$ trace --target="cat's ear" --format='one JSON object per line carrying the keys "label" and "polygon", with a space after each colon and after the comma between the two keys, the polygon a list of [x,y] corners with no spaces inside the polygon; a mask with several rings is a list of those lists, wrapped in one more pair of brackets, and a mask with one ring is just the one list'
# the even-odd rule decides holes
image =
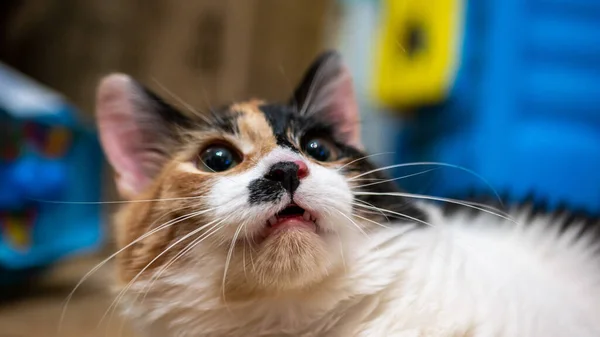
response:
{"label": "cat's ear", "polygon": [[176,142],[176,127],[189,123],[188,119],[141,85],[126,75],[120,74],[113,74],[104,78],[99,84],[96,101],[96,115],[102,146],[109,162],[112,166],[116,173],[116,181],[119,192],[123,197],[129,199],[143,191],[162,168]]}
{"label": "cat's ear", "polygon": [[312,63],[301,82],[294,92],[291,103],[296,105],[300,114],[315,116],[324,122],[333,125],[337,138],[357,148],[362,148],[360,136],[360,125],[357,99],[354,91],[352,77],[347,67],[343,64],[341,55],[334,51],[329,51],[322,54]]}

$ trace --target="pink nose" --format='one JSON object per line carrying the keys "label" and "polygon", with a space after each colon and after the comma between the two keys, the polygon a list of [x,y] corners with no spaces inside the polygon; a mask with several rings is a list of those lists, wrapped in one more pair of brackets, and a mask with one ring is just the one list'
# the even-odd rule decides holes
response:
{"label": "pink nose", "polygon": [[301,160],[296,160],[292,162],[294,162],[298,167],[297,175],[298,179],[302,179],[309,175],[309,170],[305,162]]}

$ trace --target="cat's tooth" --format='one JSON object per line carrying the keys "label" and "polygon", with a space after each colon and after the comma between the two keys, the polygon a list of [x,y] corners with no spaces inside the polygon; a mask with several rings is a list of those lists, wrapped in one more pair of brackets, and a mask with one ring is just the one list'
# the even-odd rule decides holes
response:
{"label": "cat's tooth", "polygon": [[310,221],[311,220],[311,216],[309,212],[308,211],[304,211],[306,212],[303,215],[303,219],[307,221]]}
{"label": "cat's tooth", "polygon": [[273,225],[277,223],[277,218],[274,216],[273,216],[269,218],[268,221],[269,225],[273,226]]}

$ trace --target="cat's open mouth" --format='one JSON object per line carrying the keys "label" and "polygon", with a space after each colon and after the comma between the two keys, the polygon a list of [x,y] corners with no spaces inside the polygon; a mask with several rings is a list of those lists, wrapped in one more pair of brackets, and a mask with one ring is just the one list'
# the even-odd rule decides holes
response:
{"label": "cat's open mouth", "polygon": [[269,229],[269,234],[270,234],[277,230],[296,229],[305,229],[315,231],[317,230],[317,219],[311,213],[297,205],[292,203],[286,207],[286,208],[270,217],[266,223],[266,225]]}

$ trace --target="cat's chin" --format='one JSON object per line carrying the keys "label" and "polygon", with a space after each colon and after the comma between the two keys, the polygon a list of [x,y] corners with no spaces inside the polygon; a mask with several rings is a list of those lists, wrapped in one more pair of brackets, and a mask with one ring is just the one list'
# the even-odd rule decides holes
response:
{"label": "cat's chin", "polygon": [[324,239],[314,228],[303,226],[295,226],[277,230],[271,233],[252,253],[252,260],[244,271],[240,271],[240,277],[233,277],[227,281],[229,290],[238,293],[258,293],[265,294],[276,293],[305,288],[322,281],[328,274],[332,267],[331,263],[332,259]]}

